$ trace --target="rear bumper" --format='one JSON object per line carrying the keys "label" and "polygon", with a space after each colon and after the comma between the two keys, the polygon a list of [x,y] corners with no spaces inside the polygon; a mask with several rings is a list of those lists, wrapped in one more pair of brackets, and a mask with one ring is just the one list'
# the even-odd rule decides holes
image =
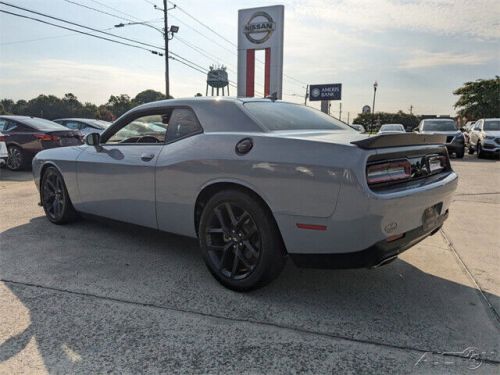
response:
{"label": "rear bumper", "polygon": [[289,255],[297,266],[307,268],[334,269],[363,268],[367,268],[376,267],[388,263],[400,254],[439,230],[444,222],[448,217],[448,209],[445,213],[439,216],[434,227],[425,231],[422,226],[404,233],[402,238],[389,242],[384,240],[380,241],[366,249],[360,251],[348,253],[324,254],[315,254],[311,253],[303,254],[297,253]]}

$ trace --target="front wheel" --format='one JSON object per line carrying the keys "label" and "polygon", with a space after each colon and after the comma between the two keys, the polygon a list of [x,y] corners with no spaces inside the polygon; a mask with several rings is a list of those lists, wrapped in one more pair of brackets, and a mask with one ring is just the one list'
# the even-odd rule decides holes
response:
{"label": "front wheel", "polygon": [[274,219],[268,209],[259,201],[249,194],[236,190],[218,192],[209,200],[204,209],[200,219],[199,236],[200,246],[204,260],[209,270],[220,283],[230,289],[238,291],[248,291],[265,285],[277,277],[285,265],[286,259],[283,243]]}
{"label": "front wheel", "polygon": [[40,188],[41,188],[41,199],[43,208],[47,217],[52,223],[59,224],[64,224],[73,221],[77,216],[76,212],[73,207],[71,202],[62,176],[58,170],[54,167],[49,167],[43,175]]}
{"label": "front wheel", "polygon": [[479,158],[483,158],[484,156],[484,151],[483,153],[481,145],[478,141],[476,148],[477,148],[477,157]]}

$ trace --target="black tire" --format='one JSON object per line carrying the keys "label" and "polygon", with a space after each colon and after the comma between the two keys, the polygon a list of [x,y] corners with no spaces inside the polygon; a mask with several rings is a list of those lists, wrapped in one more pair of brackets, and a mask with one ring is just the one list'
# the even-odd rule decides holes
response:
{"label": "black tire", "polygon": [[65,224],[74,221],[78,216],[71,202],[62,176],[55,167],[48,167],[43,174],[40,189],[40,195],[43,208],[48,219],[55,224]]}
{"label": "black tire", "polygon": [[7,168],[13,171],[17,171],[22,170],[25,166],[26,162],[26,158],[24,153],[22,149],[19,147],[14,145],[10,145],[6,148],[8,149]]}
{"label": "black tire", "polygon": [[473,153],[474,155],[474,149],[471,144],[469,144],[468,149],[468,154],[472,155]]}
{"label": "black tire", "polygon": [[476,146],[477,152],[477,157],[481,159],[484,157],[484,153],[482,152],[482,148],[480,143],[478,142]]}
{"label": "black tire", "polygon": [[241,292],[259,288],[269,283],[279,275],[286,262],[286,254],[279,230],[271,213],[260,201],[249,194],[238,190],[228,190],[217,193],[208,201],[201,215],[199,230],[199,240],[203,258],[210,272],[221,284],[230,289]]}
{"label": "black tire", "polygon": [[465,151],[465,147],[463,148],[459,151],[456,152],[456,158],[460,159],[464,158]]}

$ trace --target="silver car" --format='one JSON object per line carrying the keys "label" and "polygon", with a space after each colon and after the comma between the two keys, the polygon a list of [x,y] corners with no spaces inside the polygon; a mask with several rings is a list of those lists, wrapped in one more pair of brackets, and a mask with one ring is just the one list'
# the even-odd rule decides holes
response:
{"label": "silver car", "polygon": [[60,119],[52,120],[70,129],[78,130],[85,136],[93,132],[101,133],[112,124],[106,121],[94,119],[80,118],[64,118]]}
{"label": "silver car", "polygon": [[79,212],[96,215],[192,237],[198,238],[202,255],[211,273],[225,286],[238,291],[244,291],[265,285],[280,273],[288,256],[299,266],[327,268],[375,267],[393,260],[398,254],[439,230],[446,217],[458,179],[450,165],[443,137],[407,134],[367,137],[320,111],[301,105],[265,99],[192,98],[161,101],[138,106],[122,116],[100,135],[96,133],[88,134],[85,145],[40,152],[33,161],[33,174],[47,218],[57,225],[73,220]]}
{"label": "silver car", "polygon": [[491,118],[489,119],[479,119],[474,125],[470,133],[469,148],[470,155],[477,151],[478,159],[487,154],[500,156],[500,118]]}
{"label": "silver car", "polygon": [[401,124],[383,124],[380,128],[378,132],[378,134],[389,133],[404,133],[406,132],[404,126]]}
{"label": "silver car", "polygon": [[447,118],[433,118],[429,119],[422,119],[415,132],[422,134],[435,135],[442,135],[446,137],[446,146],[450,154],[454,153],[457,158],[463,158],[465,153],[465,138],[463,133],[459,130],[457,128],[453,119]]}

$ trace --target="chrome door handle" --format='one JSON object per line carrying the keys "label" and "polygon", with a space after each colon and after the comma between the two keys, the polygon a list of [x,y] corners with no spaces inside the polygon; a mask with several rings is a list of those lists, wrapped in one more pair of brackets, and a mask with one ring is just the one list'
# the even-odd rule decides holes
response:
{"label": "chrome door handle", "polygon": [[141,155],[141,160],[146,161],[151,161],[153,159],[155,155],[154,154],[150,154],[144,153],[142,154]]}

